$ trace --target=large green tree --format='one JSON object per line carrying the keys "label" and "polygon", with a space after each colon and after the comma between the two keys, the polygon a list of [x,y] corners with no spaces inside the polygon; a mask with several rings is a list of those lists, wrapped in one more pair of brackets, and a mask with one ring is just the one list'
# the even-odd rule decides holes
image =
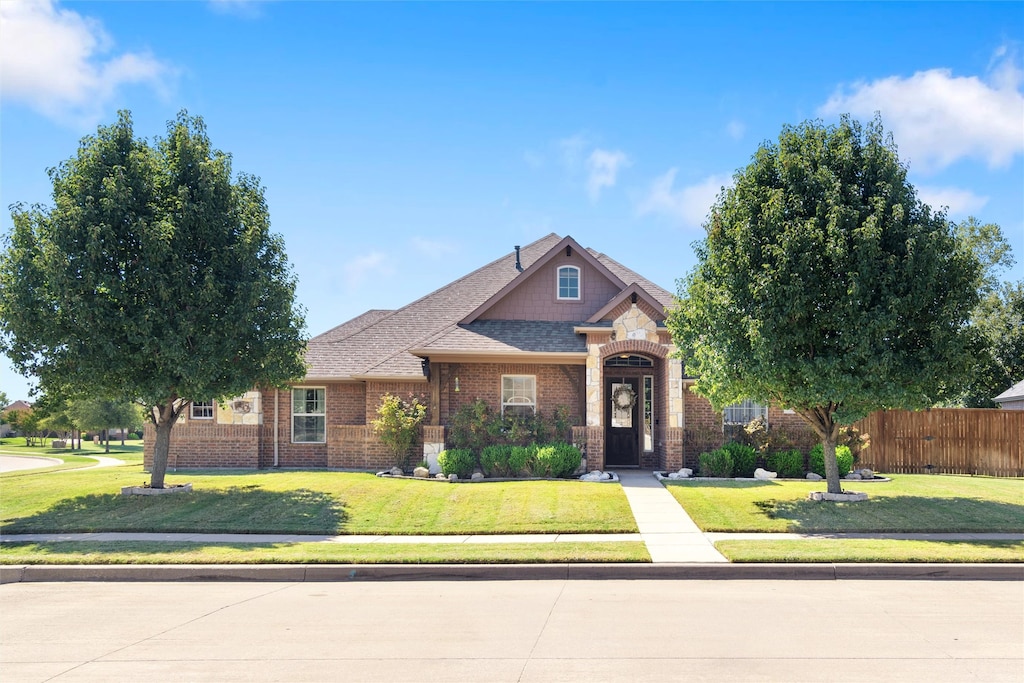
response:
{"label": "large green tree", "polygon": [[117,122],[82,140],[77,154],[50,171],[53,188],[53,207],[14,205],[13,228],[0,261],[0,347],[23,373],[37,376],[44,391],[133,399],[144,405],[156,432],[151,487],[163,488],[171,431],[181,411],[193,400],[225,399],[257,386],[282,385],[303,375],[304,319],[294,300],[296,282],[279,236],[272,233],[263,189],[257,178],[242,173],[233,178],[230,156],[211,147],[202,119],[182,113],[168,124],[166,137],[151,143],[135,137],[129,113],[121,112]]}
{"label": "large green tree", "polygon": [[975,364],[966,391],[951,404],[971,408],[993,408],[998,406],[991,400],[1024,377],[1024,280],[1016,283],[1003,282],[1000,276],[1015,263],[1011,248],[998,224],[983,224],[972,216],[954,226],[960,248],[971,252],[982,267],[978,288],[981,298],[972,316],[972,325],[980,336],[981,344],[975,356]]}
{"label": "large green tree", "polygon": [[958,393],[970,366],[976,340],[967,323],[977,302],[980,265],[969,250],[959,249],[950,222],[918,199],[892,141],[877,118],[865,126],[845,116],[836,127],[814,122],[784,127],[777,142],[762,144],[747,167],[734,174],[734,186],[721,192],[710,212],[706,238],[695,246],[699,263],[680,284],[678,301],[667,322],[691,375],[698,377],[694,388],[718,409],[747,397],[795,410],[822,439],[829,493],[842,492],[834,448],[841,428],[880,408],[925,408]]}

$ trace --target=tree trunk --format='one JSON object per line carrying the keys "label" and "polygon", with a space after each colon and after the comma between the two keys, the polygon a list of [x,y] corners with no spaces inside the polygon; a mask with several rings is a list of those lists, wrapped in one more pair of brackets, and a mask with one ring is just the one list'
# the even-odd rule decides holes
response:
{"label": "tree trunk", "polygon": [[155,426],[155,436],[153,462],[150,487],[160,489],[164,488],[164,482],[168,459],[169,451],[170,434],[174,423],[174,419],[166,419],[161,409],[160,421]]}
{"label": "tree trunk", "polygon": [[823,457],[826,475],[827,487],[827,492],[835,494],[842,493],[841,484],[836,454],[836,437],[834,433],[825,438],[822,443],[823,449]]}
{"label": "tree trunk", "polygon": [[127,429],[126,427],[122,427],[121,430],[121,447],[124,448],[125,444],[126,431]]}
{"label": "tree trunk", "polygon": [[105,453],[109,454],[109,448],[110,444],[109,437],[109,430],[104,428],[103,432],[104,436],[105,448]]}

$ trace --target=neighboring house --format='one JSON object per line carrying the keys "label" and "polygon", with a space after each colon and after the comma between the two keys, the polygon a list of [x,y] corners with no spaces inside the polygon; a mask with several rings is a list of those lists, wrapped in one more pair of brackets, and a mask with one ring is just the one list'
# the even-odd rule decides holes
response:
{"label": "neighboring house", "polygon": [[[385,393],[420,397],[429,408],[422,436],[424,458],[433,463],[445,443],[445,426],[460,407],[481,398],[496,412],[550,413],[564,405],[573,419],[573,440],[584,449],[589,469],[624,467],[675,469],[695,461],[697,453],[683,453],[687,428],[722,433],[723,416],[690,390],[680,359],[670,357],[674,348],[665,325],[666,309],[674,303],[672,294],[605,255],[582,247],[573,239],[552,234],[507,255],[398,310],[372,310],[310,340],[307,350],[308,375],[290,390],[253,391],[228,404],[196,403],[172,432],[169,467],[271,467],[381,468],[390,465],[390,457],[369,426]],[[758,415],[766,415],[769,423],[803,427],[797,416],[747,403],[726,410],[726,422],[745,422]],[[146,439],[147,463],[152,458],[152,426]]]}
{"label": "neighboring house", "polygon": [[[0,414],[5,416],[12,411],[31,411],[33,405],[23,400],[18,400],[0,410]],[[0,423],[0,437],[4,437],[12,435],[14,433],[11,425],[5,421],[5,422]]]}
{"label": "neighboring house", "polygon": [[1024,380],[1022,380],[992,400],[998,404],[1000,408],[1008,410],[1024,410]]}

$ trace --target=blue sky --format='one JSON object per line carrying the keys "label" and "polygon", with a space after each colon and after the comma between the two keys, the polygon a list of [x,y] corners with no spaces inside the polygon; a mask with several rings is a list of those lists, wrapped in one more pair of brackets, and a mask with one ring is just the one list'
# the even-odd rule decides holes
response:
{"label": "blue sky", "polygon": [[[370,308],[398,308],[503,254],[554,231],[602,251],[670,290],[695,262],[691,246],[717,190],[784,126],[815,117],[833,123],[845,111],[864,121],[879,110],[922,197],[958,220],[970,215],[1001,225],[1019,261],[1005,279],[1024,278],[1024,3],[550,3],[110,2],[2,1],[0,12],[0,203],[50,203],[46,169],[73,155],[81,137],[114,120],[117,109],[131,109],[137,136],[156,137],[180,108],[204,117],[212,142],[234,157],[234,169],[262,177],[275,230],[284,236],[311,334],[318,334]],[[2,362],[0,387],[11,399],[26,398],[29,384]],[[2,213],[0,228],[10,230],[10,214]]]}

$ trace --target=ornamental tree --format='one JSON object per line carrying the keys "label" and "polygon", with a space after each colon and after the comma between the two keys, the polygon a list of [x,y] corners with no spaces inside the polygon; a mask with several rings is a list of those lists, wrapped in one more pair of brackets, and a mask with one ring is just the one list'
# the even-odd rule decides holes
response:
{"label": "ornamental tree", "polygon": [[98,395],[139,401],[156,430],[151,486],[163,489],[171,431],[181,411],[193,400],[225,399],[257,386],[280,386],[303,375],[304,319],[294,300],[296,282],[279,236],[272,233],[263,190],[257,178],[243,173],[232,179],[231,156],[212,148],[202,119],[183,112],[167,124],[167,137],[150,143],[134,136],[130,114],[122,111],[117,122],[82,140],[77,154],[48,172],[53,185],[53,207],[13,205],[13,227],[0,260],[0,348],[23,374],[37,376],[44,391],[69,396]]}
{"label": "ornamental tree", "polygon": [[892,141],[877,118],[865,126],[844,116],[837,127],[814,122],[784,127],[778,141],[760,146],[749,165],[734,174],[734,186],[721,192],[710,212],[704,239],[695,245],[698,264],[679,284],[678,298],[667,323],[690,374],[697,377],[694,391],[708,398],[716,409],[749,398],[795,410],[821,438],[829,493],[841,492],[835,449],[841,428],[881,408],[926,408],[957,394],[969,370],[977,338],[967,323],[977,302],[981,268],[970,249],[959,248],[950,222],[918,199]]}

